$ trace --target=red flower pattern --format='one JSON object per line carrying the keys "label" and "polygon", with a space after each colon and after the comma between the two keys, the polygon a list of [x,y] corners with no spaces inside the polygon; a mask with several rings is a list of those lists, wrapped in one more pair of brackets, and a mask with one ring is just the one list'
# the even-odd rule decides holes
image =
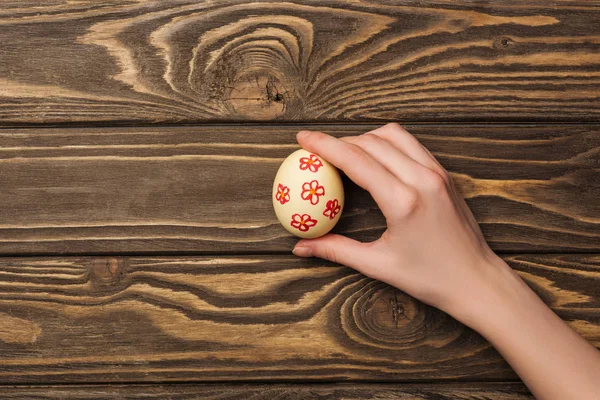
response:
{"label": "red flower pattern", "polygon": [[323,213],[323,215],[329,217],[330,220],[333,220],[338,213],[339,213],[341,209],[341,204],[340,206],[338,199],[335,199],[327,201],[326,208]]}
{"label": "red flower pattern", "polygon": [[312,172],[317,172],[319,168],[323,166],[323,162],[319,159],[317,155],[311,153],[309,157],[304,157],[300,158],[300,169],[303,170],[309,170]]}
{"label": "red flower pattern", "polygon": [[319,201],[319,197],[325,195],[325,190],[324,186],[319,185],[318,180],[313,180],[310,182],[305,182],[302,187],[301,199],[310,201],[312,205],[316,205]]}
{"label": "red flower pattern", "polygon": [[309,231],[309,229],[317,224],[317,220],[311,218],[309,214],[292,214],[291,226],[303,232]]}
{"label": "red flower pattern", "polygon": [[276,200],[280,202],[281,204],[285,204],[286,202],[290,201],[290,191],[289,187],[278,184],[278,187],[276,195]]}

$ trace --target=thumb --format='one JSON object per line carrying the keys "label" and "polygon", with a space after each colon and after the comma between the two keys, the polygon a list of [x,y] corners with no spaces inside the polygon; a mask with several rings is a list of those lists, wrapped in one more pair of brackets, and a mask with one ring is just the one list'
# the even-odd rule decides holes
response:
{"label": "thumb", "polygon": [[373,257],[372,250],[369,243],[363,243],[342,235],[330,233],[318,238],[312,239],[302,239],[298,241],[293,250],[293,254],[302,257],[309,257],[313,256],[351,267],[360,271],[365,270],[368,266],[369,260],[373,261]]}

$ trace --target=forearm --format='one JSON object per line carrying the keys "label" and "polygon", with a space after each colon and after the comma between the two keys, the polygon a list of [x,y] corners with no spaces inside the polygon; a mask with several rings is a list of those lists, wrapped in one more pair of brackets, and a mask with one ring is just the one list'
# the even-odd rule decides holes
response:
{"label": "forearm", "polygon": [[493,277],[490,284],[479,286],[476,300],[463,316],[464,322],[484,336],[505,358],[538,399],[579,399],[600,399],[600,352],[575,332],[548,307],[541,300],[502,260],[502,265],[497,261],[492,273]]}

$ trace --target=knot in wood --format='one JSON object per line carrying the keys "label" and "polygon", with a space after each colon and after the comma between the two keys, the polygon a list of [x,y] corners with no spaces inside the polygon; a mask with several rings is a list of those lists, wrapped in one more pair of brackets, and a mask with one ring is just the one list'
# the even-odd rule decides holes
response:
{"label": "knot in wood", "polygon": [[217,104],[219,108],[235,119],[270,120],[285,117],[304,109],[301,101],[304,97],[304,84],[306,77],[301,72],[306,69],[307,58],[313,41],[310,22],[301,18],[281,16],[278,23],[273,24],[274,17],[267,15],[257,15],[231,23],[227,29],[217,29],[205,34],[206,39],[200,47],[204,48],[203,52],[196,51],[189,64],[191,69],[187,74],[190,88],[196,92],[199,99],[207,99],[209,103]]}
{"label": "knot in wood", "polygon": [[365,311],[374,327],[378,330],[392,330],[401,329],[411,323],[418,312],[418,308],[415,301],[404,293],[392,287],[385,287],[380,292],[376,293],[371,300],[365,305],[368,307]]}
{"label": "knot in wood", "polygon": [[108,257],[110,258],[97,258],[92,261],[92,264],[89,279],[95,287],[111,287],[117,285],[122,279],[125,272],[124,261],[122,258]]}
{"label": "knot in wood", "polygon": [[285,83],[272,75],[256,73],[240,79],[235,79],[232,86],[225,96],[225,100],[235,115],[253,119],[271,119],[283,116],[289,104],[292,100],[290,96],[292,92],[286,88],[290,83]]}
{"label": "knot in wood", "polygon": [[494,42],[493,47],[500,50],[507,49],[512,46],[514,42],[511,38],[507,37],[503,37],[496,39]]}
{"label": "knot in wood", "polygon": [[352,336],[360,337],[362,341],[376,347],[384,347],[397,348],[407,346],[412,346],[412,342],[420,336],[419,332],[423,329],[424,321],[427,317],[425,308],[421,303],[395,288],[380,282],[373,282],[366,290],[362,292],[352,305],[355,324],[347,324],[348,328],[353,330]]}
{"label": "knot in wood", "polygon": [[370,347],[369,354],[378,354],[388,357],[390,349],[395,351],[400,349],[409,351],[423,345],[439,347],[447,345],[457,339],[462,333],[462,327],[446,314],[422,303],[403,292],[395,288],[380,282],[373,282],[356,294],[352,296],[342,309],[343,313],[352,313],[353,319],[344,324],[348,336]]}

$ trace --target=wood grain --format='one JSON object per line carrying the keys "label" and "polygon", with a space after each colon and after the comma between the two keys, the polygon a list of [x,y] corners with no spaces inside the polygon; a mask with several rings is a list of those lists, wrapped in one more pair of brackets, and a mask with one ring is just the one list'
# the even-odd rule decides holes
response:
{"label": "wood grain", "polygon": [[3,399],[25,399],[29,400],[46,399],[79,399],[84,400],[103,399],[169,399],[174,400],[207,399],[215,400],[222,399],[282,400],[315,399],[344,400],[390,400],[395,399],[416,400],[521,400],[533,398],[523,385],[514,383],[436,384],[427,384],[317,384],[291,385],[293,384],[211,385],[207,384],[201,385],[124,385],[30,386],[11,386],[2,388]]}
{"label": "wood grain", "polygon": [[[298,147],[294,134],[303,127],[277,126],[215,126],[166,128],[28,129],[0,129],[0,253],[5,255],[66,253],[71,254],[190,252],[199,253],[240,253],[289,252],[297,240],[277,222],[270,197],[274,177],[281,161]],[[408,126],[450,171],[481,225],[491,246],[497,251],[596,251],[600,249],[600,128],[596,126],[496,126]],[[385,231],[385,219],[369,194],[344,177],[348,200],[342,218],[334,231],[365,241],[375,240]],[[376,125],[339,126],[311,126],[339,137],[364,133]]]}
{"label": "wood grain", "polygon": [[[516,376],[502,358],[485,340],[444,313],[416,301],[402,292],[345,267],[320,260],[273,255],[233,257],[183,257],[1,258],[0,266],[0,383],[211,381],[335,381],[352,380],[391,381],[457,380],[515,380]],[[556,312],[595,346],[600,346],[600,255],[511,255],[504,258]]]}
{"label": "wood grain", "polygon": [[144,0],[76,1],[59,0],[48,2],[1,2],[0,7],[0,124],[91,122],[129,123],[270,120],[364,121],[369,120],[434,121],[599,121],[600,109],[600,4],[595,1],[548,1],[532,0],[494,4],[468,1],[411,0],[362,2],[343,0],[289,2],[224,0],[219,2],[190,0],[163,2]]}

